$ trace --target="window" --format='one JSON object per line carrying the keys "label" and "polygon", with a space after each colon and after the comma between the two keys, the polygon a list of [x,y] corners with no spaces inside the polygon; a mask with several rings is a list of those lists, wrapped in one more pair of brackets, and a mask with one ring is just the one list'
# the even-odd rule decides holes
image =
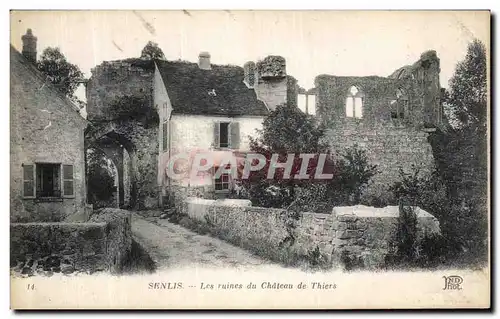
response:
{"label": "window", "polygon": [[352,86],[349,90],[348,95],[346,99],[346,116],[349,117],[362,118],[363,114],[363,95],[356,86]]}
{"label": "window", "polygon": [[36,187],[37,191],[36,198],[53,197],[61,197],[60,176],[60,164],[36,164]]}
{"label": "window", "polygon": [[314,94],[311,94],[307,95],[307,106],[306,113],[309,114],[316,114],[316,95]]}
{"label": "window", "polygon": [[229,174],[225,173],[224,173],[222,174],[221,174],[220,178],[216,178],[215,181],[215,190],[218,191],[224,191],[229,190],[230,179],[229,178]]}
{"label": "window", "polygon": [[307,111],[307,95],[303,94],[298,94],[297,99],[297,105],[299,109],[306,113]]}
{"label": "window", "polygon": [[165,121],[163,124],[162,131],[163,129],[163,136],[162,143],[163,149],[164,151],[168,149],[168,140],[169,136],[168,131],[168,121]]}
{"label": "window", "polygon": [[215,122],[214,125],[214,144],[213,144],[215,148],[227,148],[238,149],[240,144],[240,130],[238,122]]}
{"label": "window", "polygon": [[225,122],[221,122],[219,128],[220,126],[219,137],[219,147],[224,148],[229,147],[229,123]]}
{"label": "window", "polygon": [[29,198],[53,200],[58,199],[62,200],[62,197],[74,198],[74,188],[73,165],[62,165],[58,163],[37,163],[33,165],[23,165],[23,195],[25,198]]}

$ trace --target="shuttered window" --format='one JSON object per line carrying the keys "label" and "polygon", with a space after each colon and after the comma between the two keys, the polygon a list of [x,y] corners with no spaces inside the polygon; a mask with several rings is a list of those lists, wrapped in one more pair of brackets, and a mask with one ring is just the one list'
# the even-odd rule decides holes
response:
{"label": "shuttered window", "polygon": [[23,165],[23,196],[26,197],[34,197],[35,195],[35,166],[33,165]]}
{"label": "shuttered window", "polygon": [[74,175],[73,169],[73,165],[63,165],[63,191],[64,197],[73,197],[74,195],[74,180],[73,173]]}
{"label": "shuttered window", "polygon": [[226,148],[239,149],[240,145],[240,128],[238,122],[215,122],[214,125],[214,148]]}

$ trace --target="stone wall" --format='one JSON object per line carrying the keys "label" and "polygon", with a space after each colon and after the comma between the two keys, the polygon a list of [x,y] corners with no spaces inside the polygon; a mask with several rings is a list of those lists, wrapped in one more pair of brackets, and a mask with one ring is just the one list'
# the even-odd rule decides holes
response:
{"label": "stone wall", "polygon": [[109,271],[113,273],[119,273],[130,251],[132,243],[132,238],[130,220],[130,213],[115,209],[106,209],[96,215],[92,216],[89,222],[79,223],[12,223],[10,227],[10,236],[11,266],[15,271],[27,276],[36,274],[45,275],[50,275],[57,271],[66,274],[83,272],[90,273],[98,271]]}
{"label": "stone wall", "polygon": [[325,124],[333,126],[339,121],[346,118],[345,106],[350,87],[355,86],[363,96],[363,118],[359,120],[368,125],[384,122],[393,122],[391,115],[391,102],[397,99],[398,88],[403,91],[408,102],[408,109],[403,120],[397,120],[399,124],[420,128],[427,125],[438,124],[439,114],[442,114],[441,96],[439,78],[439,60],[435,51],[423,52],[420,59],[413,65],[402,68],[389,77],[369,76],[358,77],[348,76],[318,75],[315,80],[317,114]]}
{"label": "stone wall", "polygon": [[[423,52],[420,59],[412,65],[401,68],[388,77],[371,76],[359,77],[320,75],[315,79],[316,113],[326,128],[326,141],[331,147],[333,153],[341,156],[347,148],[356,144],[366,150],[371,164],[376,164],[380,173],[375,176],[365,193],[365,200],[369,201],[376,198],[390,201],[391,194],[386,189],[395,182],[400,181],[399,168],[409,173],[414,165],[419,168],[424,175],[434,170],[434,158],[428,138],[431,126],[438,126],[442,124],[442,110],[439,77],[439,59],[434,51]],[[346,99],[352,86],[356,87],[362,97],[362,118],[346,117]],[[404,118],[392,118],[394,110],[404,113]],[[404,93],[398,100],[397,91]]]}
{"label": "stone wall", "polygon": [[363,195],[363,199],[370,200],[377,198],[382,201],[386,200],[391,202],[390,193],[387,189],[395,182],[401,181],[399,168],[408,173],[412,171],[412,164],[419,168],[422,176],[432,173],[435,164],[431,145],[428,141],[429,133],[410,127],[388,122],[372,125],[359,121],[346,119],[327,129],[325,137],[331,148],[332,153],[340,158],[346,149],[357,144],[359,148],[366,150],[370,164],[377,165],[378,172],[370,181]]}
{"label": "stone wall", "polygon": [[[11,47],[10,80],[10,208],[11,222],[26,221],[61,221],[72,215],[83,213],[86,201],[84,150],[84,129],[87,123],[79,114],[77,108],[41,75],[37,69]],[[37,163],[64,164],[73,165],[74,195],[49,202],[45,199],[27,198],[23,196],[23,165],[33,165]]]}
{"label": "stone wall", "polygon": [[92,74],[87,86],[87,107],[88,119],[93,123],[93,130],[86,136],[89,142],[89,146],[102,135],[109,135],[126,148],[130,159],[131,171],[128,175],[128,167],[123,168],[127,175],[126,180],[122,182],[124,186],[129,182],[131,187],[129,203],[137,209],[158,207],[158,195],[157,172],[159,140],[159,120],[158,109],[154,104],[153,95],[154,65],[152,61],[145,61],[138,59],[130,59],[121,61],[105,62],[91,70]]}
{"label": "stone wall", "polygon": [[[318,249],[327,262],[336,268],[345,266],[342,256],[347,253],[360,261],[365,268],[378,268],[384,266],[384,258],[389,252],[389,247],[395,234],[396,226],[398,222],[399,208],[395,206],[390,206],[383,208],[376,208],[364,206],[338,207],[325,214],[303,212],[298,219],[294,219],[284,210],[249,206],[245,201],[218,201],[195,198],[186,198],[182,205],[181,211],[188,215],[192,219],[209,224],[217,236],[239,246],[253,251],[265,257],[278,259],[283,258],[284,251],[282,247],[288,243],[292,245],[291,250],[295,256],[307,256],[311,251]],[[434,216],[416,207],[418,223],[418,241],[426,235],[440,233],[439,223]]]}

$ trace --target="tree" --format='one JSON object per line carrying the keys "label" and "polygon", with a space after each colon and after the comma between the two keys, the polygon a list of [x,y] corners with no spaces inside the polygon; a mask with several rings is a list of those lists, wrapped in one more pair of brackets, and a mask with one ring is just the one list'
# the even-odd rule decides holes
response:
{"label": "tree", "polygon": [[[253,203],[257,206],[286,208],[292,210],[325,211],[333,205],[346,204],[359,204],[363,186],[377,173],[376,165],[370,165],[366,152],[356,146],[346,149],[344,154],[336,160],[330,155],[328,144],[323,141],[325,129],[315,118],[302,112],[298,108],[280,104],[263,122],[263,128],[259,132],[259,138],[251,140],[250,148],[252,152],[264,155],[267,160],[266,165],[260,170],[252,173],[248,179],[242,181],[243,185],[247,190]],[[309,179],[283,178],[283,170],[276,171],[273,179],[268,179],[267,175],[272,154],[278,154],[278,163],[286,162],[290,153],[295,155],[293,162],[290,177],[299,174],[303,160],[299,154],[314,154],[309,161],[306,171]],[[326,154],[325,163],[321,173],[332,174],[332,179],[315,179],[320,154]]]}
{"label": "tree", "polygon": [[[243,185],[246,189],[255,205],[269,207],[288,207],[296,198],[295,194],[298,186],[310,185],[313,180],[296,180],[288,178],[283,178],[283,170],[277,170],[273,179],[266,179],[271,157],[274,153],[279,155],[278,162],[285,162],[289,154],[295,154],[292,170],[290,175],[294,176],[299,172],[302,161],[299,157],[300,153],[314,154],[327,153],[329,148],[321,140],[324,130],[313,117],[304,113],[297,108],[284,105],[280,105],[263,121],[263,128],[258,131],[259,137],[255,139],[250,136],[250,148],[252,152],[264,155],[267,161],[265,166],[260,170],[252,173],[249,178],[242,181]],[[311,177],[314,173],[318,158],[316,157],[309,161],[307,172]]]}
{"label": "tree", "polygon": [[114,183],[115,179],[111,171],[109,163],[103,153],[95,149],[91,148],[87,150],[87,163],[88,185],[88,192],[89,202],[96,204],[107,201],[111,199],[115,190]]}
{"label": "tree", "polygon": [[66,57],[62,53],[59,48],[48,47],[43,52],[37,63],[37,68],[46,75],[49,81],[53,84],[70,99],[76,103],[77,99],[74,95],[75,90],[77,89],[83,79],[83,74],[78,66],[67,61]]}
{"label": "tree", "polygon": [[480,41],[476,39],[469,44],[465,59],[457,64],[455,73],[450,80],[449,96],[447,98],[447,102],[461,123],[466,126],[485,126],[487,118],[487,69],[486,46]]}
{"label": "tree", "polygon": [[141,53],[141,59],[149,60],[158,59],[165,60],[165,56],[163,52],[156,42],[149,41],[143,49]]}

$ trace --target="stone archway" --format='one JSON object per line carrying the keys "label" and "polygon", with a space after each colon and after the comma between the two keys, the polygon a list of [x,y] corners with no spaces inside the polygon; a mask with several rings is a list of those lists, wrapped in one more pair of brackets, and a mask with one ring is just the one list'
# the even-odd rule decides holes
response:
{"label": "stone archway", "polygon": [[90,148],[94,148],[98,149],[106,155],[113,163],[116,167],[118,179],[118,206],[121,208],[134,208],[137,202],[137,196],[135,154],[135,148],[132,142],[123,135],[118,133],[112,127],[98,128],[92,127],[86,131],[86,150]]}

